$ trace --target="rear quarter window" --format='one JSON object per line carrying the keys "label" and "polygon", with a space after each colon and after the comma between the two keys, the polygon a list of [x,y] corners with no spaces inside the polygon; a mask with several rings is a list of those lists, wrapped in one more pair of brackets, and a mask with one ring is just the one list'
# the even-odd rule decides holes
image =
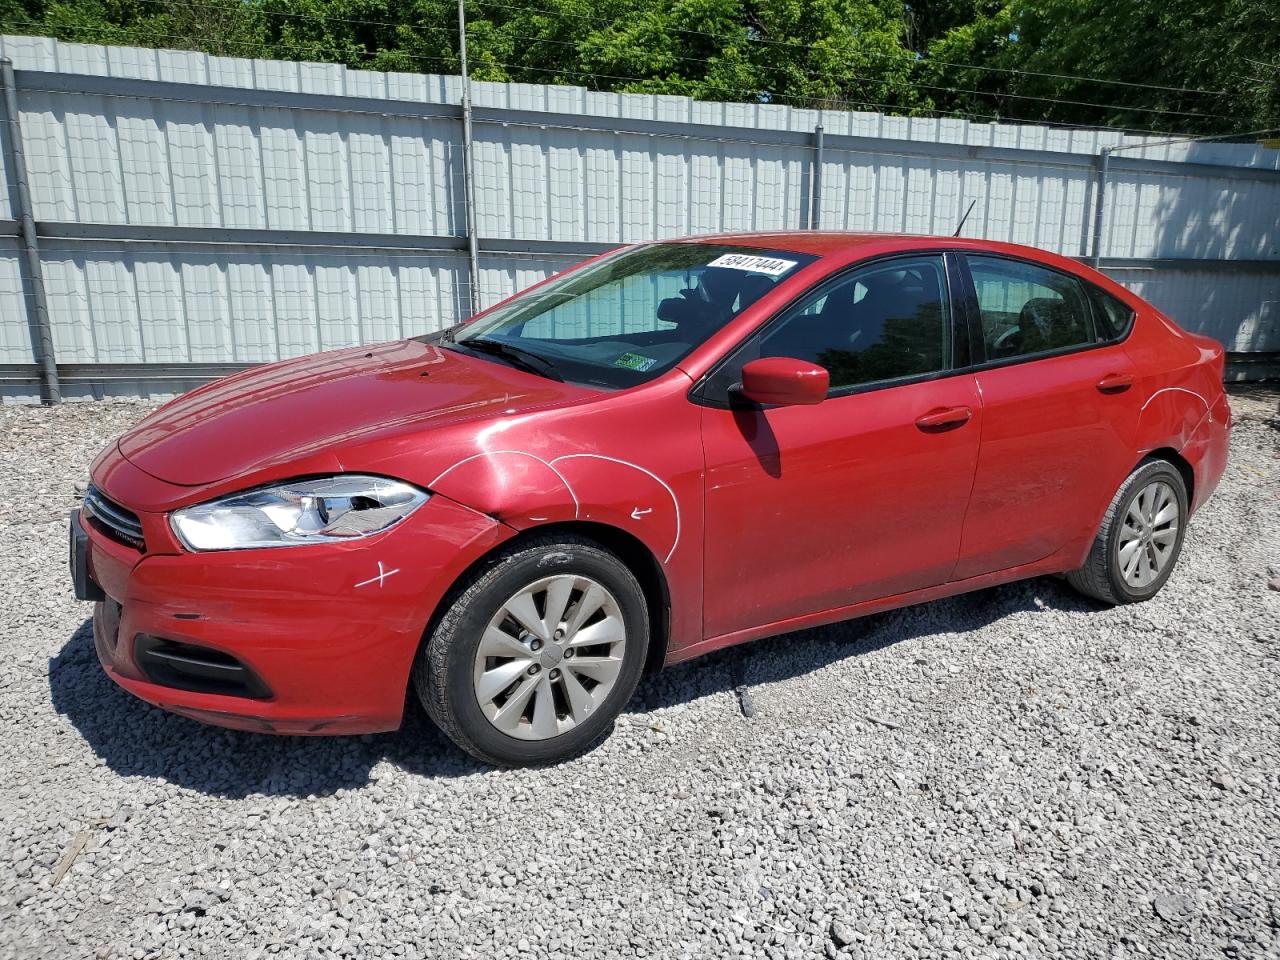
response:
{"label": "rear quarter window", "polygon": [[1098,337],[1100,341],[1112,341],[1124,338],[1132,327],[1135,317],[1135,311],[1122,301],[1099,288],[1090,286],[1090,291],[1097,315]]}

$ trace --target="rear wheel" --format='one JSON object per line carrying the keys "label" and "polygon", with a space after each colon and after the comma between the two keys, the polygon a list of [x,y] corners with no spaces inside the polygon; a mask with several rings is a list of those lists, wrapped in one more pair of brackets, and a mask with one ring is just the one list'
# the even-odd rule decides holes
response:
{"label": "rear wheel", "polygon": [[1104,602],[1114,604],[1142,601],[1154,596],[1168,579],[1180,555],[1189,511],[1185,482],[1177,469],[1166,461],[1152,459],[1141,463],[1121,486],[1109,507],[1084,567],[1067,575],[1068,582],[1079,591]]}
{"label": "rear wheel", "polygon": [[594,744],[609,728],[634,691],[645,663],[649,627],[644,595],[634,576],[619,559],[590,540],[564,536],[529,542],[501,556],[456,595],[420,654],[414,673],[417,692],[430,716],[460,747],[481,760],[499,765],[532,765],[564,760]]}

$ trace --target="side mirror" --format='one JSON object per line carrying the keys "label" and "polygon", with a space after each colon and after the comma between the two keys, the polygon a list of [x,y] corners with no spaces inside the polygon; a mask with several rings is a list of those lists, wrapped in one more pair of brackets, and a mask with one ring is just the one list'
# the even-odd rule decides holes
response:
{"label": "side mirror", "polygon": [[788,357],[771,357],[751,361],[743,367],[741,395],[756,403],[778,405],[812,405],[820,403],[826,398],[829,388],[829,372],[816,364]]}

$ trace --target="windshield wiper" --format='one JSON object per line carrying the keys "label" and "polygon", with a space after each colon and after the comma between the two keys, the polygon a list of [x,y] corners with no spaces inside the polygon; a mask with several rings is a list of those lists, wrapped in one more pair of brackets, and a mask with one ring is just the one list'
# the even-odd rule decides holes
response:
{"label": "windshield wiper", "polygon": [[453,345],[491,355],[501,357],[515,366],[538,375],[562,382],[564,378],[558,372],[553,363],[537,354],[505,342],[489,338],[482,337],[463,340],[450,339]]}
{"label": "windshield wiper", "polygon": [[465,325],[464,323],[458,323],[443,329],[410,338],[422,343],[449,343],[454,341],[457,332],[462,329]]}

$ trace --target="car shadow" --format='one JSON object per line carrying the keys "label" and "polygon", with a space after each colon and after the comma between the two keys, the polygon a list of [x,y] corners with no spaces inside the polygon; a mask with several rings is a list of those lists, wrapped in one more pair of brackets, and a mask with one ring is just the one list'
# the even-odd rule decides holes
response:
{"label": "car shadow", "polygon": [[865,655],[913,639],[934,634],[975,631],[1017,612],[1043,608],[1080,612],[1101,612],[1107,608],[1078,594],[1057,577],[1042,577],[989,588],[921,604],[767,638],[710,653],[651,676],[639,689],[629,709],[638,712],[659,709],[737,688],[782,681],[817,670],[837,661]]}
{"label": "car shadow", "polygon": [[[53,707],[68,718],[99,759],[117,775],[155,777],[178,786],[216,796],[239,798],[255,795],[316,796],[365,787],[377,779],[379,765],[386,762],[417,776],[436,778],[483,774],[491,770],[459,750],[435,727],[416,704],[411,704],[401,729],[393,733],[345,737],[292,737],[249,733],[212,727],[154,708],[117,687],[99,667],[88,621],[84,622],[48,665]],[[627,712],[641,713],[722,693],[738,686],[780,681],[927,634],[977,629],[1016,611],[1042,606],[1085,611],[1102,609],[1050,578],[1003,586],[891,612],[769,638],[711,654],[644,678]]]}
{"label": "car shadow", "polygon": [[364,788],[377,778],[377,768],[384,760],[411,773],[427,777],[453,777],[486,772],[489,768],[460,751],[415,705],[398,731],[382,734],[330,737],[276,736],[215,728],[156,708],[124,691],[108,678],[96,658],[90,621],[84,622],[49,663],[49,681],[53,707],[68,718],[99,759],[118,775],[155,777],[192,790],[235,799],[255,794],[299,796],[330,795],[340,790]]}

